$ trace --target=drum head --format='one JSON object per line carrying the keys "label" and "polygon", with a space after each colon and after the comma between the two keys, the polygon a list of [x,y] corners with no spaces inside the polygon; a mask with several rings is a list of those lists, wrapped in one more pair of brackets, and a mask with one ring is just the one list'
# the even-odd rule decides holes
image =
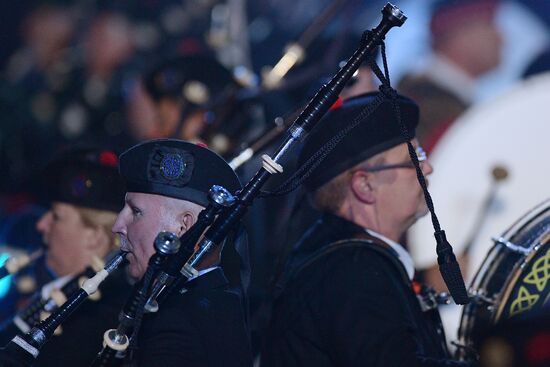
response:
{"label": "drum head", "polygon": [[[484,203],[495,181],[492,174],[493,169],[500,166],[508,170],[508,177],[497,184],[495,197],[471,246],[467,270],[463,268],[468,281],[472,279],[491,246],[491,238],[499,234],[519,217],[549,197],[550,171],[548,161],[550,150],[548,139],[550,135],[550,117],[544,112],[550,102],[550,72],[525,81],[509,92],[489,102],[475,106],[459,118],[444,135],[429,158],[435,171],[428,177],[430,191],[439,219],[457,255],[463,250],[479,222],[479,214],[483,209]],[[408,244],[417,268],[422,269],[437,265],[433,228],[429,216],[424,216],[409,231]]]}

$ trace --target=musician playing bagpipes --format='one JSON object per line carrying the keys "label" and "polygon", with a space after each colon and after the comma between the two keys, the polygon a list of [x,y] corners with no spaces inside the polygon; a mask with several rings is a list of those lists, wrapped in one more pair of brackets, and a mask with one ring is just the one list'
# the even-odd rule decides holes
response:
{"label": "musician playing bagpipes", "polygon": [[212,56],[204,52],[164,60],[145,72],[143,76],[143,82],[146,94],[151,98],[155,112],[159,118],[147,135],[151,138],[176,138],[191,142],[206,141],[210,149],[224,156],[233,152],[239,145],[237,141],[243,139],[250,127],[252,120],[247,114],[247,108],[243,101],[237,101],[236,94],[243,87],[232,73],[221,64]]}
{"label": "musician playing bagpipes", "polygon": [[[118,173],[118,157],[111,151],[85,147],[67,149],[57,156],[46,168],[42,176],[43,193],[52,205],[37,223],[37,229],[42,235],[46,250],[46,265],[57,278],[43,287],[33,297],[29,305],[19,311],[14,319],[3,325],[0,335],[4,344],[17,334],[25,333],[60,306],[79,288],[84,280],[91,277],[102,268],[109,255],[118,249],[118,240],[110,230],[124,201],[124,184]],[[36,361],[36,366],[68,366],[87,365],[101,346],[103,330],[117,321],[118,313],[129,293],[129,285],[123,272],[119,271],[110,278],[91,299],[82,305],[82,309],[59,328],[52,339],[44,348]]]}
{"label": "musician playing bagpipes", "polygon": [[[180,140],[163,139],[149,141],[132,147],[120,156],[120,172],[126,182],[127,190],[124,207],[118,216],[112,231],[120,235],[122,249],[128,251],[129,271],[134,278],[141,278],[145,274],[150,259],[155,252],[153,244],[158,233],[162,231],[172,232],[179,237],[196,222],[200,212],[208,205],[207,193],[213,185],[221,185],[231,192],[235,192],[242,187],[236,174],[222,158],[207,148]],[[158,311],[144,314],[136,340],[131,340],[130,349],[126,354],[136,366],[209,366],[242,367],[251,366],[252,360],[245,315],[245,305],[241,292],[231,287],[220,265],[221,248],[209,254],[198,267],[198,273],[187,282],[179,285],[160,305]]]}
{"label": "musician playing bagpipes", "polygon": [[[304,144],[299,160],[301,165],[336,134],[358,118],[362,119],[358,126],[339,143],[305,181],[305,186],[316,209],[324,213],[321,219],[309,229],[295,247],[276,286],[272,316],[261,358],[261,367],[328,366],[438,366],[456,365],[450,360],[437,311],[438,296],[416,282],[414,265],[407,251],[399,242],[405,232],[417,219],[429,211],[400,125],[395,116],[391,100],[387,99],[367,118],[357,116],[366,107],[373,105],[380,92],[373,92],[354,97],[334,106],[313,131]],[[397,96],[402,121],[409,133],[411,146],[416,152],[422,173],[429,176],[433,168],[414,136],[419,116],[418,106],[409,98]]]}

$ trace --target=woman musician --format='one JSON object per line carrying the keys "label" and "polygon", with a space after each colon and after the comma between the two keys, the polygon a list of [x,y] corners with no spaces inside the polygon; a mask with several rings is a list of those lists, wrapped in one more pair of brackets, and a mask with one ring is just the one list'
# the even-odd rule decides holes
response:
{"label": "woman musician", "polygon": [[[43,188],[51,206],[35,225],[42,236],[46,247],[45,260],[47,267],[57,278],[44,286],[33,296],[32,301],[11,320],[0,328],[0,340],[4,344],[17,334],[26,333],[41,320],[45,318],[81,287],[81,283],[102,268],[105,260],[118,249],[117,239],[110,230],[123,203],[124,188],[117,171],[118,159],[114,152],[89,148],[73,148],[61,154],[45,170]],[[56,335],[43,348],[37,360],[36,366],[67,366],[88,365],[101,347],[102,335],[105,329],[117,324],[118,313],[128,295],[130,288],[123,273],[119,271],[102,284],[99,292],[95,294],[56,331]]]}

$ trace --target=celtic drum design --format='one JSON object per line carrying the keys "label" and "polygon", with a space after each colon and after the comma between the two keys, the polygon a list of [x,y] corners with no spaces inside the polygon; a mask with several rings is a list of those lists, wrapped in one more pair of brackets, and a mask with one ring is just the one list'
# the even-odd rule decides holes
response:
{"label": "celtic drum design", "polygon": [[459,345],[458,354],[461,359],[470,360],[476,359],[481,335],[490,328],[501,321],[523,315],[530,312],[534,312],[547,305],[550,294],[550,201],[549,199],[532,210],[519,220],[500,237],[494,239],[495,245],[492,247],[471,284],[469,291],[473,301],[464,308],[459,331]]}

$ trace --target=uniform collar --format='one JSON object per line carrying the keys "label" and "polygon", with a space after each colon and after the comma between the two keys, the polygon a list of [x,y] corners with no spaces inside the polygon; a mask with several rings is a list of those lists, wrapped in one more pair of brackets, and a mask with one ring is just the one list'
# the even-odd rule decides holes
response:
{"label": "uniform collar", "polygon": [[185,283],[182,288],[186,288],[188,290],[194,289],[201,290],[220,288],[226,287],[229,283],[223,271],[220,267],[216,267],[212,268],[206,269],[201,274]]}
{"label": "uniform collar", "polygon": [[412,258],[402,245],[370,229],[364,229],[370,235],[381,240],[386,243],[394,250],[397,257],[402,264],[406,271],[408,276],[411,281],[413,280],[415,271],[413,259]]}
{"label": "uniform collar", "polygon": [[219,267],[215,266],[213,267],[211,267],[198,271],[198,273],[190,278],[189,279],[188,281],[190,281],[203,275]]}
{"label": "uniform collar", "polygon": [[430,61],[429,65],[424,74],[433,82],[443,88],[450,91],[458,97],[463,102],[469,105],[473,102],[475,90],[475,80],[465,72],[453,63],[447,58],[441,55],[434,55]]}

